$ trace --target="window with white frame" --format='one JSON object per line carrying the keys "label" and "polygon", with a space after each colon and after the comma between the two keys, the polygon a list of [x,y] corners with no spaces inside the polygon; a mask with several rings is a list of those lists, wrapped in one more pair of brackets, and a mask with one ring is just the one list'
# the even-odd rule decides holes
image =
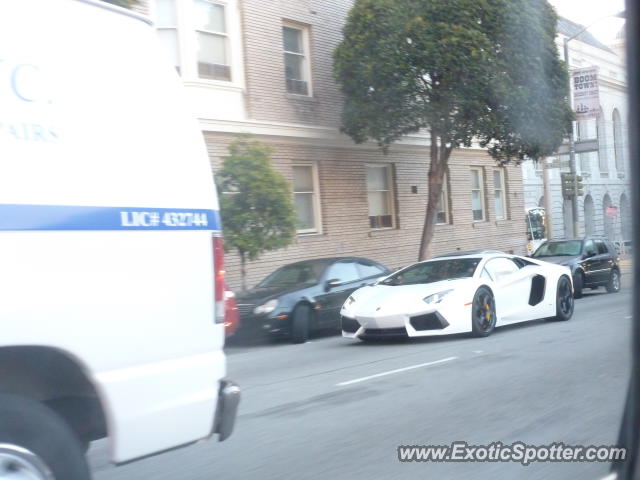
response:
{"label": "window with white frame", "polygon": [[282,28],[285,71],[286,88],[288,93],[309,96],[311,95],[310,80],[309,47],[309,35],[308,28],[291,24],[285,24]]}
{"label": "window with white frame", "polygon": [[495,210],[495,218],[498,220],[503,220],[507,218],[506,211],[506,196],[505,177],[503,169],[497,169],[493,171],[494,188]]}
{"label": "window with white frame", "polygon": [[483,172],[482,168],[472,168],[470,172],[471,178],[472,208],[473,221],[483,221],[486,217],[485,213],[484,184]]}
{"label": "window with white frame", "polygon": [[150,12],[153,17],[157,33],[177,71],[186,80],[208,80],[228,82],[233,81],[232,72],[231,40],[229,32],[229,15],[228,6],[236,0],[149,0]]}
{"label": "window with white frame", "polygon": [[178,25],[176,5],[175,0],[156,0],[155,9],[156,7],[155,22],[156,30],[159,38],[163,45],[178,73],[181,73],[180,64],[178,32]]}
{"label": "window with white frame", "polygon": [[394,225],[392,175],[392,166],[388,164],[380,165],[369,165],[366,167],[367,183],[367,192],[370,227],[373,229],[386,228],[392,228]]}
{"label": "window with white frame", "polygon": [[197,45],[197,70],[199,78],[215,80],[231,81],[231,71],[229,57],[229,50],[225,10],[225,5],[208,0],[193,0],[194,12],[193,10]]}
{"label": "window with white frame", "polygon": [[293,166],[293,179],[294,201],[297,214],[297,229],[298,233],[319,233],[321,229],[320,200],[319,195],[319,184],[316,164],[297,164]]}
{"label": "window with white frame", "polygon": [[448,196],[447,179],[444,175],[442,183],[442,187],[439,199],[437,206],[436,224],[446,224],[450,223],[449,216],[449,201]]}

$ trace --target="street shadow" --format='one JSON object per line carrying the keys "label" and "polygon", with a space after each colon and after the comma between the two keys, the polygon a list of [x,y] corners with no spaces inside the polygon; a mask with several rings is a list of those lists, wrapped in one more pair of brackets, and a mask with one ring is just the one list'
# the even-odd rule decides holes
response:
{"label": "street shadow", "polygon": [[462,333],[463,334],[442,335],[438,336],[418,337],[404,337],[400,336],[396,337],[380,338],[372,338],[364,340],[358,339],[344,339],[351,341],[346,341],[343,345],[350,348],[358,347],[359,348],[387,346],[407,345],[436,344],[444,342],[451,341],[458,339],[471,338],[468,334]]}
{"label": "street shadow", "polygon": [[[265,333],[259,333],[243,334],[239,333],[226,339],[224,348],[232,351],[235,349],[245,349],[253,347],[259,347],[285,345],[290,345],[291,341],[289,337],[284,335],[278,336],[269,335]],[[336,337],[341,335],[341,331],[336,329],[323,329],[311,333],[309,341],[319,340],[331,337]]]}

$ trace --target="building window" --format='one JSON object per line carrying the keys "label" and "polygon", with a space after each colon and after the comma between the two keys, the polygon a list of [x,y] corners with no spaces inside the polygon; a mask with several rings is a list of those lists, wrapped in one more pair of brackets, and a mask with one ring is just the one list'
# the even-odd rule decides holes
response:
{"label": "building window", "polygon": [[442,183],[442,188],[437,206],[436,224],[446,224],[450,223],[449,214],[449,200],[448,193],[447,178],[445,174]]}
{"label": "building window", "polygon": [[367,169],[367,190],[369,214],[370,226],[372,229],[385,228],[391,228],[394,226],[393,203],[392,174],[392,165],[370,165],[366,167]]}
{"label": "building window", "polygon": [[319,186],[316,164],[300,164],[293,166],[293,179],[294,201],[297,214],[297,229],[298,233],[317,233],[321,232]]}
{"label": "building window", "polygon": [[311,95],[310,82],[310,69],[308,51],[309,53],[308,29],[302,27],[290,25],[284,25],[282,28],[286,86],[288,93],[309,96]]}
{"label": "building window", "polygon": [[506,194],[505,179],[504,170],[500,169],[501,170],[493,170],[494,189],[495,209],[495,216],[496,220],[503,220],[507,218],[506,213]]}
{"label": "building window", "polygon": [[613,123],[613,128],[614,150],[616,170],[619,172],[624,172],[623,150],[623,146],[622,145],[623,137],[621,119],[618,109],[614,109],[612,117]]}
{"label": "building window", "polygon": [[197,57],[198,77],[205,79],[231,81],[231,69],[229,63],[228,40],[224,5],[207,0],[193,0],[196,37],[197,37]]}
{"label": "building window", "polygon": [[480,168],[472,168],[470,174],[471,172],[472,201],[472,212],[474,221],[483,221],[486,217],[485,213],[484,186],[483,170]]}
{"label": "building window", "polygon": [[606,131],[605,118],[602,108],[600,108],[596,122],[597,127],[598,149],[598,164],[600,172],[600,176],[605,178],[608,177],[608,157],[609,155],[607,151],[609,147],[608,145],[608,136]]}
{"label": "building window", "polygon": [[157,33],[160,40],[164,46],[174,67],[180,74],[180,62],[179,51],[177,14],[175,0],[156,0],[155,24]]}

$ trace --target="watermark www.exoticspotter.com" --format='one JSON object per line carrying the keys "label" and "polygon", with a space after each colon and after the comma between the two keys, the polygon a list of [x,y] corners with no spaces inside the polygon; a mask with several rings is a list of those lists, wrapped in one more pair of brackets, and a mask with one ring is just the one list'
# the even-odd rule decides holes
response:
{"label": "watermark www.exoticspotter.com", "polygon": [[599,462],[624,461],[628,457],[626,448],[611,446],[596,446],[566,445],[562,442],[558,442],[547,445],[531,445],[520,442],[505,445],[501,442],[495,442],[488,445],[471,445],[463,441],[457,441],[447,445],[407,445],[399,446],[397,450],[399,461],[404,462],[518,462],[525,466],[535,462]]}

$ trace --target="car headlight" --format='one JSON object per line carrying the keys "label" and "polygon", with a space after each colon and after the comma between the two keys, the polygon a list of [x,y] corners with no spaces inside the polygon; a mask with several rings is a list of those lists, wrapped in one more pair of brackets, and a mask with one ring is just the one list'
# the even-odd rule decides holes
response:
{"label": "car headlight", "polygon": [[428,296],[424,298],[423,299],[424,302],[428,304],[436,304],[441,302],[446,295],[447,295],[454,290],[452,289],[448,289]]}
{"label": "car headlight", "polygon": [[257,315],[263,314],[267,314],[272,312],[277,308],[278,304],[278,300],[277,299],[273,299],[268,301],[263,304],[258,306],[254,309],[253,313]]}

